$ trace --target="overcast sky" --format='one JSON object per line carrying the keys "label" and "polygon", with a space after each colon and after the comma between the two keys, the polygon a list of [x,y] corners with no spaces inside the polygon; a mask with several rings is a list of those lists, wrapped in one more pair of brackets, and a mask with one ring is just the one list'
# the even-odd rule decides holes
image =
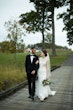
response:
{"label": "overcast sky", "polygon": [[[9,0],[0,0],[0,42],[3,42],[1,41],[6,40],[7,33],[5,28],[4,25],[5,21],[7,21],[11,19],[16,19],[18,18],[20,14],[28,12],[31,10],[34,10],[34,7],[32,3],[29,3],[29,0],[11,0],[13,1]],[[64,30],[62,33],[62,29],[64,26],[62,20],[57,20],[56,17],[57,14],[64,11],[65,10],[66,10],[65,6],[64,8],[56,9],[55,12],[55,34],[56,38],[55,41],[57,45],[66,46],[69,48],[73,49],[73,46],[71,46],[69,47],[67,42],[66,33]],[[26,45],[31,44],[32,44],[36,43],[41,42],[42,38],[41,33],[36,33],[34,34],[27,34],[27,35],[23,37],[24,41],[24,42]]]}

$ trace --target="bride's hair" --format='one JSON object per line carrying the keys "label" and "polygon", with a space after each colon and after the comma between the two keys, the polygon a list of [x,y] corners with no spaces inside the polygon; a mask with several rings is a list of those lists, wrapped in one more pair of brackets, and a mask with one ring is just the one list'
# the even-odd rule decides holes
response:
{"label": "bride's hair", "polygon": [[45,49],[41,51],[45,54],[46,57],[47,55],[47,51]]}

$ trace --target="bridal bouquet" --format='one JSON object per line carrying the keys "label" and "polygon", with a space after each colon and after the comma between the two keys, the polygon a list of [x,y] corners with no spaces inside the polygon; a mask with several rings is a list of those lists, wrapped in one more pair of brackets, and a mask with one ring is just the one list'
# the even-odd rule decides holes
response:
{"label": "bridal bouquet", "polygon": [[49,80],[46,79],[42,81],[43,86],[49,85],[53,83]]}

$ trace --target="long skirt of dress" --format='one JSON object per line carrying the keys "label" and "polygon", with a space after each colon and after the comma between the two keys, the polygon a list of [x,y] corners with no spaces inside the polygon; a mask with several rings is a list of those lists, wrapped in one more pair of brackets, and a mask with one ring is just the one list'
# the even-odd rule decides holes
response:
{"label": "long skirt of dress", "polygon": [[50,85],[43,86],[42,82],[46,77],[45,73],[43,74],[39,74],[38,76],[38,80],[36,82],[36,97],[37,95],[40,100],[45,100],[43,99],[48,98],[49,95],[55,95],[56,91],[51,91],[50,87],[48,86]]}

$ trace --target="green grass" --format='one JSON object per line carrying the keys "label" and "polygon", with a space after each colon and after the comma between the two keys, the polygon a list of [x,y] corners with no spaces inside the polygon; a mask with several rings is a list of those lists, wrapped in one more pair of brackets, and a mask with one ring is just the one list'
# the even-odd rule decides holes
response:
{"label": "green grass", "polygon": [[[17,58],[16,63],[15,65],[14,60],[14,54],[8,54],[0,53],[0,91],[5,90],[8,88],[12,87],[21,82],[25,80],[26,78],[25,68],[24,64],[25,64],[26,53],[17,53],[16,56],[16,60]],[[49,54],[50,54],[51,62],[51,67],[60,65],[66,60],[69,53],[71,53],[71,51],[69,50],[57,50],[57,56],[56,57],[52,57],[51,54],[51,50],[48,50]],[[39,53],[38,54],[39,56]]]}
{"label": "green grass", "polygon": [[73,53],[73,52],[72,52],[69,50],[57,50],[56,54],[57,52],[57,56],[53,57],[51,55],[50,59],[51,57],[51,67],[56,66],[58,66],[62,64],[67,58],[70,53]]}
{"label": "green grass", "polygon": [[8,54],[0,53],[0,91],[3,90],[7,89],[8,88],[12,87],[17,84],[25,80],[26,79],[26,75],[24,67],[25,56],[27,55],[24,54],[20,54],[19,52],[16,56],[16,60],[17,58],[16,65],[14,62],[14,55],[12,54]]}

